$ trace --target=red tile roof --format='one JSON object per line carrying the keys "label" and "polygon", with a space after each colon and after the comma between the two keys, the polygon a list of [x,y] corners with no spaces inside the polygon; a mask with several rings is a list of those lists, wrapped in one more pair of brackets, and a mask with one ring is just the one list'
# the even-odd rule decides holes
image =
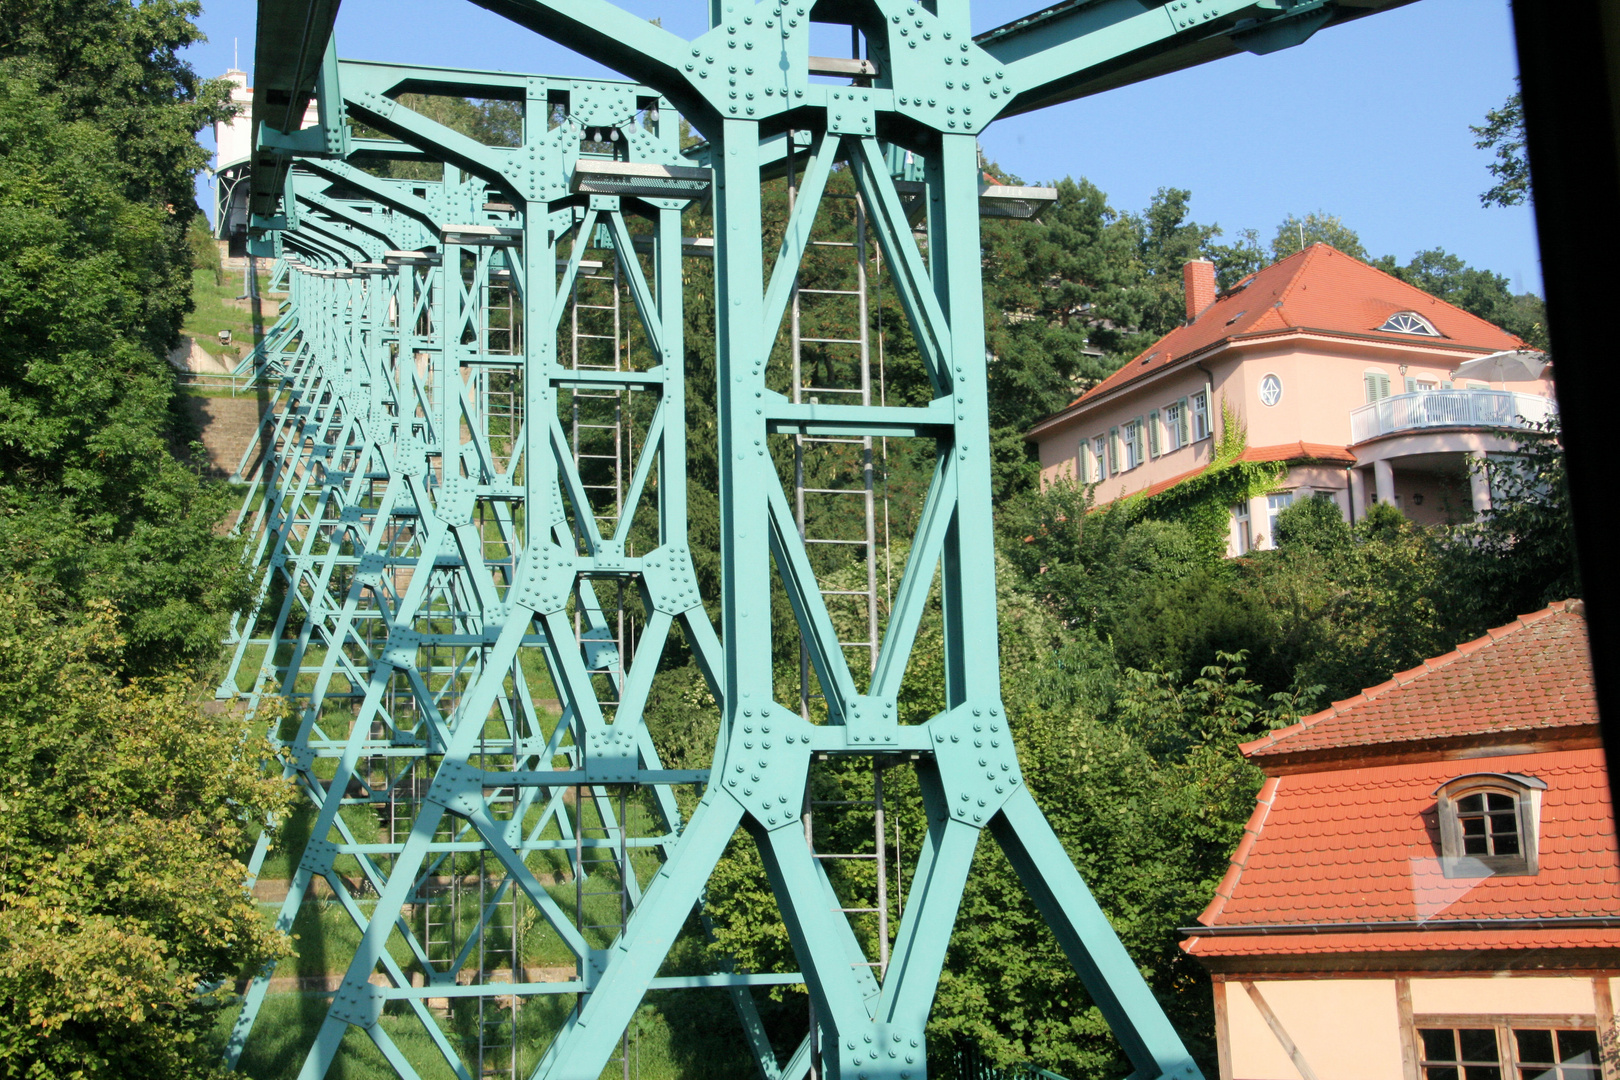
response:
{"label": "red tile roof", "polygon": [[[1228,928],[1310,924],[1413,923],[1434,920],[1591,918],[1620,916],[1620,865],[1602,750],[1588,749],[1428,762],[1288,775],[1268,779],[1229,871],[1200,920],[1205,926]],[[1541,806],[1539,872],[1535,875],[1446,879],[1440,865],[1434,790],[1463,773],[1494,771],[1533,775],[1547,783]],[[1620,946],[1620,929],[1556,927],[1547,929],[1415,930],[1363,933],[1199,936],[1184,946],[1198,956],[1448,949]]]}
{"label": "red tile roof", "polygon": [[[1620,947],[1620,929],[1580,927],[1567,929],[1425,930],[1409,931],[1251,936],[1192,936],[1182,945],[1188,953],[1206,960],[1253,957],[1293,957],[1313,955],[1380,954],[1408,957],[1415,953],[1442,952],[1478,952],[1490,950],[1596,949],[1614,950]],[[1390,967],[1404,966],[1397,962]]]}
{"label": "red tile roof", "polygon": [[1388,334],[1390,338],[1416,344],[1442,344],[1492,352],[1524,347],[1521,339],[1422,290],[1324,244],[1316,244],[1252,275],[1224,294],[1189,323],[1170,332],[1143,353],[1072,403],[1070,407],[1100,396],[1226,340],[1236,337],[1298,329],[1362,335],[1373,334],[1392,314],[1413,310],[1428,320],[1443,337],[1438,339],[1424,335]]}
{"label": "red tile roof", "polygon": [[1287,756],[1357,747],[1387,746],[1466,736],[1498,736],[1509,733],[1596,725],[1598,716],[1582,604],[1568,600],[1525,616],[1344,701],[1241,747],[1244,754],[1262,764]]}

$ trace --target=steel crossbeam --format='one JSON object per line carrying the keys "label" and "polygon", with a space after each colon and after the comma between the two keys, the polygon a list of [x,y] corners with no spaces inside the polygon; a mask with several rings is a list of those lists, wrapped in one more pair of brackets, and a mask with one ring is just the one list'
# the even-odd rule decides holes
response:
{"label": "steel crossbeam", "polygon": [[[455,987],[488,913],[446,971],[405,913],[457,849],[491,852],[503,866],[495,894],[520,889],[580,960],[575,981],[547,984],[544,992],[588,992],[604,957],[537,882],[524,857],[576,842],[562,792],[568,786],[632,782],[652,786],[659,828],[634,846],[667,848],[681,825],[669,785],[702,781],[705,773],[662,770],[638,715],[666,636],[678,620],[696,650],[717,654],[684,550],[684,466],[678,432],[666,438],[665,415],[682,415],[678,212],[687,199],[673,189],[641,209],[654,223],[654,281],[644,278],[618,197],[568,194],[562,148],[579,144],[577,119],[545,136],[554,213],[540,205],[516,250],[434,241],[493,232],[482,210],[496,185],[520,191],[535,169],[512,153],[477,146],[379,97],[377,65],[355,65],[344,104],[382,128],[471,167],[474,179],[430,188],[372,179],[340,161],[306,161],[286,172],[283,241],[308,253],[288,274],[301,340],[277,371],[279,413],[269,434],[272,467],[248,497],[253,556],[285,593],[251,697],[278,690],[300,706],[298,731],[285,741],[293,775],[319,812],[279,921],[290,929],[312,878],[322,877],[366,936],[333,1014],[370,989],[373,939],[395,932],[435,982]],[[470,408],[481,366],[514,361],[483,351],[484,298],[493,272],[506,274],[523,299],[526,326],[552,327],[587,240],[598,223],[610,232],[654,357],[633,381],[657,399],[616,531],[603,535],[557,436],[556,391],[613,380],[558,368],[541,349],[524,358],[524,415],[537,421],[504,434],[514,446],[503,462]],[[652,613],[607,719],[564,613],[569,596],[593,626],[603,619],[591,582],[616,576],[641,582]],[[348,797],[365,758],[379,755],[438,763],[430,776],[399,767],[392,775],[431,783],[404,842],[362,844],[338,810],[381,796]],[[596,124],[619,124],[637,156],[674,161],[673,139],[636,124],[637,87],[569,80],[570,107]],[[520,646],[543,650],[565,712],[547,738],[514,659]],[[386,950],[380,961],[392,984],[377,999],[407,1001],[458,1073],[466,1067]],[[772,1075],[778,1074],[745,987],[782,979],[718,972],[689,980],[730,989]],[[626,556],[624,539],[652,476],[661,543],[639,559]],[[549,272],[559,235],[577,237],[560,286],[545,294],[523,260],[538,246]],[[354,858],[379,901],[368,915],[335,867],[338,857]],[[254,981],[231,1044],[238,1056],[265,996],[268,972]],[[463,650],[462,667],[445,673],[423,665],[423,652],[442,645]],[[386,691],[408,682],[415,728],[403,723]],[[328,179],[375,202],[363,210],[322,191]],[[524,979],[514,970],[502,984],[482,978],[484,997],[508,997]],[[387,535],[411,521],[413,551],[395,553]],[[484,557],[492,524],[509,554],[494,564]],[[333,701],[358,697],[358,706],[335,715],[348,730],[331,730]],[[373,1018],[367,1029],[391,1061],[399,1056]],[[468,823],[438,834],[447,803]],[[438,246],[437,260],[406,254],[408,245]],[[460,84],[490,89],[483,73],[459,73]],[[437,680],[458,685],[462,701],[447,703]],[[502,812],[490,789],[519,792]],[[623,886],[638,901],[641,883],[631,870]],[[239,630],[238,665],[254,639]],[[324,1036],[314,1053],[329,1056],[336,1043]],[[475,511],[488,507],[494,520],[474,526]],[[526,82],[542,103],[550,87]]]}
{"label": "steel crossbeam", "polygon": [[[1031,214],[1044,192],[984,189],[974,139],[991,121],[1239,51],[1270,52],[1399,0],[1070,0],[988,33],[972,35],[967,0],[712,0],[710,30],[690,42],[600,0],[474,0],[635,80],[636,84],[340,61],[328,43],[335,3],[260,0],[259,82],[275,94],[255,107],[252,244],[289,288],[289,306],[249,361],[275,392],[275,414],[261,430],[266,460],[239,517],[247,556],[262,568],[255,607],[235,623],[233,669],[220,693],[288,697],[296,712],[277,735],[315,819],[279,921],[289,929],[314,878],[324,878],[361,938],[300,1075],[325,1076],[348,1029],[361,1028],[402,1076],[416,1075],[379,1020],[391,1000],[415,1014],[457,1076],[472,1075],[428,1001],[570,992],[578,1004],[532,1069],[536,1078],[597,1078],[648,990],[676,985],[730,988],[762,1075],[907,1080],[928,1074],[924,1031],[970,864],[982,832],[998,842],[1141,1078],[1199,1073],[1036,804],[1021,773],[999,686],[979,214]],[[770,444],[770,435],[931,440],[936,464],[868,682],[851,671]],[[933,391],[925,407],[792,401],[767,384],[773,354],[833,169],[850,175]],[[800,822],[811,760],[913,761],[929,821],[887,967],[878,979]],[[694,197],[712,200],[724,648],[703,608],[687,547],[680,212]],[[801,974],[660,977],[660,967],[739,828],[757,845]],[[633,846],[602,785],[647,792],[652,822],[632,844],[657,856],[656,872],[619,862],[621,920],[600,943],[552,897],[530,864],[539,853],[566,849],[577,882],[591,827]],[[710,770],[664,770],[642,721],[655,669],[676,623],[711,682],[723,719]],[[615,262],[648,360],[599,372],[560,363],[555,341],[590,247]],[[611,487],[624,503],[602,516],[558,410],[567,395],[631,391],[655,395],[636,456]],[[507,982],[493,983],[482,958],[503,901],[527,903],[576,959],[571,982],[528,981],[513,943]],[[400,104],[413,91],[522,101],[520,144],[488,147]],[[432,884],[467,854],[498,866],[469,931],[442,956],[433,938]],[[772,586],[783,588],[826,711],[812,719],[774,700]],[[782,1067],[753,1012],[748,986],[802,979],[814,1005],[812,1035]],[[943,619],[944,710],[920,723],[900,723],[897,701],[934,593]],[[648,616],[634,657],[620,657],[593,581],[637,588]],[[767,261],[761,182],[790,170],[798,187],[779,247]],[[409,787],[409,828],[379,840],[359,835],[344,806],[393,804]],[[810,57],[810,20],[847,24],[866,50],[852,59]],[[356,165],[387,156],[442,162],[442,181],[379,180]],[[563,709],[555,723],[534,708],[524,656],[539,655]],[[234,1062],[265,998],[268,971],[253,982],[231,1046]],[[514,297],[506,350],[491,349],[496,281]],[[656,520],[657,546],[637,556],[626,545],[641,506]],[[676,147],[676,111],[708,140],[694,155]],[[513,380],[499,425],[492,423],[491,371]],[[703,790],[684,822],[671,789],[686,782]],[[312,94],[320,105],[316,128],[289,130]],[[339,860],[377,897],[364,902]],[[398,953],[426,974],[412,987]]]}

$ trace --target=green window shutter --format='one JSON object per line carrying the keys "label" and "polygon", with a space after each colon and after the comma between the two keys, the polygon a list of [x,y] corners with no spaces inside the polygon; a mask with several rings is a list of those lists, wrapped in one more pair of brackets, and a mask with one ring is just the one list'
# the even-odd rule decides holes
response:
{"label": "green window shutter", "polygon": [[1375,372],[1369,372],[1364,375],[1364,381],[1366,392],[1366,399],[1369,404],[1390,396],[1390,381],[1387,374]]}
{"label": "green window shutter", "polygon": [[1149,413],[1147,418],[1148,430],[1149,453],[1152,458],[1160,455],[1161,451],[1160,424],[1160,413],[1155,409]]}
{"label": "green window shutter", "polygon": [[1178,403],[1178,422],[1180,442],[1183,446],[1190,442],[1190,410],[1188,398],[1183,397]]}
{"label": "green window shutter", "polygon": [[1076,457],[1077,473],[1076,480],[1082,484],[1087,483],[1091,477],[1088,468],[1089,439],[1082,438],[1079,444]]}
{"label": "green window shutter", "polygon": [[1441,390],[1451,390],[1455,388],[1451,381],[1447,380],[1441,382]]}
{"label": "green window shutter", "polygon": [[1110,428],[1108,436],[1108,462],[1110,475],[1116,475],[1120,470],[1120,447],[1119,428]]}
{"label": "green window shutter", "polygon": [[1405,392],[1410,393],[1415,393],[1418,389],[1416,379],[1409,376],[1404,379],[1405,385]]}

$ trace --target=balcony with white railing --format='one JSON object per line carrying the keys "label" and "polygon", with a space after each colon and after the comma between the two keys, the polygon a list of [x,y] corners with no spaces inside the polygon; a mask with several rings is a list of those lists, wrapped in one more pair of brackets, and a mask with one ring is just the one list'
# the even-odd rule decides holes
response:
{"label": "balcony with white railing", "polygon": [[1545,421],[1557,410],[1555,404],[1546,397],[1516,392],[1484,389],[1448,389],[1397,394],[1357,408],[1351,411],[1352,445],[1395,433],[1447,428],[1521,428]]}

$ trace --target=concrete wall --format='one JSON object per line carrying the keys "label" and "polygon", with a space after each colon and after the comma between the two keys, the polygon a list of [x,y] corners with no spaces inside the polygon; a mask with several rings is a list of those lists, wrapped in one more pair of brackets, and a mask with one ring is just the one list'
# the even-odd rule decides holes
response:
{"label": "concrete wall", "polygon": [[[182,395],[181,400],[186,411],[199,428],[211,473],[222,478],[233,477],[260,421],[265,407],[256,396],[218,397]],[[250,476],[263,460],[261,451],[248,464],[245,475]]]}

